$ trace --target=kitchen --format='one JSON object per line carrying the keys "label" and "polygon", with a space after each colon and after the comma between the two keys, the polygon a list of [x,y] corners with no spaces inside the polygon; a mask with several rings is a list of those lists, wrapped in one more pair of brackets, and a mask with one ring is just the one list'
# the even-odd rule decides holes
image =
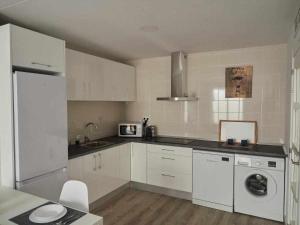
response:
{"label": "kitchen", "polygon": [[[218,29],[210,34],[222,36],[227,46],[213,39],[205,46],[200,27],[198,36],[184,29],[177,37],[183,34],[188,38],[179,44],[179,39],[167,42],[163,34],[167,20],[160,20],[162,24],[154,25],[147,20],[143,26],[124,22],[132,31],[131,35],[124,31],[129,42],[125,44],[108,37],[111,31],[97,39],[103,45],[107,42],[106,50],[90,42],[84,42],[85,38],[93,39],[98,33],[83,34],[66,20],[56,23],[52,20],[62,18],[62,11],[69,12],[67,2],[61,5],[61,12],[55,12],[54,3],[46,0],[38,5],[35,1],[27,1],[14,4],[4,3],[0,10],[1,18],[4,22],[0,29],[1,71],[1,101],[6,107],[1,108],[1,155],[0,224],[34,224],[30,218],[47,201],[61,203],[53,204],[61,210],[68,209],[65,215],[54,220],[75,224],[249,224],[299,224],[298,194],[299,190],[298,174],[299,125],[298,116],[299,64],[298,43],[300,33],[296,25],[300,17],[296,10],[300,7],[298,1],[283,3],[266,1],[264,6],[274,7],[268,15],[270,19],[254,26],[258,30],[269,24],[270,29],[267,41],[253,35],[243,42],[240,35],[233,42]],[[67,180],[85,184],[87,197],[84,210],[61,198]],[[191,2],[185,5],[177,1],[172,7],[174,14],[182,7],[184,15],[201,11],[197,6],[210,7],[220,10],[222,3],[214,5],[204,1],[195,5]],[[150,6],[144,2],[136,3],[130,12],[137,17],[139,10],[155,14],[152,7],[157,8],[157,2]],[[126,15],[117,6],[130,10],[130,6],[117,1],[113,3],[103,3],[102,7],[120,12],[120,18]],[[84,8],[93,15],[102,3],[90,3]],[[133,39],[132,26],[139,30],[135,36],[149,45],[141,46]],[[248,7],[259,12],[259,3],[248,3]],[[39,14],[55,13],[56,17],[49,20]],[[111,25],[115,22],[104,10],[100,18],[111,18]],[[74,29],[73,35],[68,34],[66,24]],[[29,200],[26,204],[16,203],[21,198]],[[81,3],[75,3],[73,10],[79,10]],[[43,176],[49,170],[52,175],[55,169],[55,175]],[[224,15],[232,9],[222,8]],[[281,40],[275,39],[277,32],[281,34]],[[115,23],[114,31],[122,29]],[[79,192],[67,197],[74,199]],[[248,82],[240,82],[244,75]],[[278,23],[271,22],[275,15]],[[83,17],[77,17],[78,21],[84,22]],[[68,213],[74,212],[76,216],[70,217]],[[71,12],[64,17],[72,18]],[[41,145],[45,152],[40,155]],[[182,25],[188,21],[182,18]],[[82,29],[91,31],[89,26]],[[198,37],[200,42],[192,40]],[[162,10],[169,7],[163,5]]]}

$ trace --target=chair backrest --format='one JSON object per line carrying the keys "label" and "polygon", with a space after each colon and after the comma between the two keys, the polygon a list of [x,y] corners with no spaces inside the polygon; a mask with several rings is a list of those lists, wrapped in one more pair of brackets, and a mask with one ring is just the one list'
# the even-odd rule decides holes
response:
{"label": "chair backrest", "polygon": [[89,212],[88,191],[86,184],[80,181],[74,180],[70,180],[66,182],[65,183],[61,191],[59,202],[64,205],[81,211],[88,212]]}

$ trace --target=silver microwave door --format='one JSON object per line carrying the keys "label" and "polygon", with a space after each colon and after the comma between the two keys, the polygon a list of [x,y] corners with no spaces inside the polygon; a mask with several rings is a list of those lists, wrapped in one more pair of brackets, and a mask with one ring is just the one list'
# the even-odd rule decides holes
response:
{"label": "silver microwave door", "polygon": [[137,126],[135,125],[120,125],[120,135],[125,135],[123,136],[130,135],[136,135],[137,133]]}

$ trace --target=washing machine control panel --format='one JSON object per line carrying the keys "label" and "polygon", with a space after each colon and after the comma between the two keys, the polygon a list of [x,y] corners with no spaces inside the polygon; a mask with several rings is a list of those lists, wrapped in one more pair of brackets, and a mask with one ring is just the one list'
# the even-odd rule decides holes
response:
{"label": "washing machine control panel", "polygon": [[235,165],[238,166],[242,166],[260,168],[276,170],[280,170],[284,171],[284,159],[280,158],[263,157],[259,156],[251,156],[239,155],[235,155]]}

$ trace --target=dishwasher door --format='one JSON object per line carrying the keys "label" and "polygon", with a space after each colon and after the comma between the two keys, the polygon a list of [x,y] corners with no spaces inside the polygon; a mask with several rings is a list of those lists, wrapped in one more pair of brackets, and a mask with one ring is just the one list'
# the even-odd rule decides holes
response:
{"label": "dishwasher door", "polygon": [[232,212],[233,210],[233,199],[234,177],[234,155],[225,153],[218,153],[195,150],[193,152],[193,203],[196,204]]}

